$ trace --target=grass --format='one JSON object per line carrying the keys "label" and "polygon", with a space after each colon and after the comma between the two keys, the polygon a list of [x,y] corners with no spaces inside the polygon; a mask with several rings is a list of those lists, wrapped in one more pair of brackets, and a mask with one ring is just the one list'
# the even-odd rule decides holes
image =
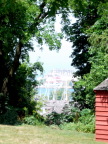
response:
{"label": "grass", "polygon": [[105,144],[101,142],[96,142],[94,138],[94,134],[90,134],[73,131],[67,130],[60,130],[60,129],[56,127],[38,126],[32,126],[26,125],[18,126],[14,126],[0,125],[0,144]]}

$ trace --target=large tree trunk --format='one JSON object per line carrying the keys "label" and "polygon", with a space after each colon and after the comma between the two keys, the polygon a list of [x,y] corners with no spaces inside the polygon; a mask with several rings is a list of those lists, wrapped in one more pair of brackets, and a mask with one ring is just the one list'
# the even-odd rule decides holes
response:
{"label": "large tree trunk", "polygon": [[5,67],[5,61],[3,55],[3,49],[2,51],[3,45],[3,43],[0,39],[0,90],[1,90],[3,82],[4,77],[6,72]]}
{"label": "large tree trunk", "polygon": [[[15,54],[13,63],[10,68],[6,73],[6,75],[4,79],[3,80],[2,85],[0,89],[0,93],[1,91],[4,95],[8,94],[8,86],[13,76],[13,75],[18,68],[19,66],[19,61],[21,54],[21,48],[23,47],[23,43],[22,45],[21,40],[19,40],[19,43],[16,49],[16,53]],[[31,33],[31,30],[33,35],[35,32],[35,27],[44,19],[48,16],[48,12],[45,12],[44,10],[44,6],[45,8],[46,4],[44,1],[40,6],[40,14],[35,18],[35,22],[28,28],[28,32],[29,30]]]}
{"label": "large tree trunk", "polygon": [[14,58],[13,64],[11,65],[9,70],[8,70],[7,74],[4,79],[2,84],[1,91],[4,95],[7,95],[9,92],[8,87],[10,83],[10,81],[12,78],[17,69],[18,69],[19,65],[19,61],[21,54],[21,49],[23,46],[21,42],[19,42],[17,48],[16,47],[16,52]]}

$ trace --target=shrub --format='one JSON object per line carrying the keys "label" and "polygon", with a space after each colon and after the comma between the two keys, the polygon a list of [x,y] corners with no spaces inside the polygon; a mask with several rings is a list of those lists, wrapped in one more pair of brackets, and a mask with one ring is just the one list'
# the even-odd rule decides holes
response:
{"label": "shrub", "polygon": [[76,120],[71,123],[64,123],[60,125],[61,130],[62,129],[71,130],[75,130],[88,133],[88,132],[93,133],[94,133],[95,129],[95,119],[94,115],[90,109],[83,109],[80,113],[80,118],[79,116],[78,121],[77,123],[76,118],[74,119]]}
{"label": "shrub", "polygon": [[93,125],[94,121],[94,115],[90,109],[83,109],[80,114],[81,115],[79,119],[79,123],[80,122],[86,125],[87,124],[92,123]]}
{"label": "shrub", "polygon": [[57,125],[61,125],[59,124],[63,123],[63,119],[62,114],[59,114],[55,112],[51,112],[53,113],[47,115],[46,120],[45,124],[46,123],[48,125],[54,125],[52,124]]}
{"label": "shrub", "polygon": [[9,108],[4,114],[0,115],[0,123],[3,124],[14,125],[18,123],[18,115],[15,109],[11,108]]}
{"label": "shrub", "polygon": [[35,111],[31,112],[34,113],[32,115],[28,115],[28,114],[23,118],[23,122],[24,124],[33,125],[40,125],[44,123],[44,117],[40,115],[40,114]]}
{"label": "shrub", "polygon": [[60,125],[58,126],[62,129],[71,130],[75,130],[85,132],[91,132],[93,133],[95,129],[95,121],[93,112],[89,109],[83,109],[81,112],[78,108],[70,107],[64,107],[63,112],[64,113],[59,114],[55,112],[50,113],[52,114],[47,115],[46,122],[47,125]]}
{"label": "shrub", "polygon": [[95,129],[95,127],[93,123],[90,123],[86,125],[80,122],[76,123],[64,123],[59,126],[61,130],[62,129],[69,130],[74,130],[82,132],[90,133],[94,133]]}
{"label": "shrub", "polygon": [[36,125],[40,122],[33,116],[26,116],[23,120],[24,124],[32,125]]}
{"label": "shrub", "polygon": [[84,123],[78,122],[76,125],[76,130],[79,131],[88,133],[91,132],[89,133],[94,133],[95,131],[95,125],[92,123],[90,123],[85,125]]}
{"label": "shrub", "polygon": [[59,129],[70,130],[76,130],[76,124],[74,123],[64,123],[59,126],[61,128]]}
{"label": "shrub", "polygon": [[67,109],[65,108],[64,107],[63,114],[62,112],[64,122],[77,122],[80,116],[80,110],[79,109],[74,107],[71,107]]}

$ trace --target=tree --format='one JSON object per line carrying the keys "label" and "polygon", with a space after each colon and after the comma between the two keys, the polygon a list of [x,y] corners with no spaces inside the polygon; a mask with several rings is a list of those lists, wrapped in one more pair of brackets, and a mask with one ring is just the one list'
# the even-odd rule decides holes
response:
{"label": "tree", "polygon": [[20,1],[14,0],[1,0],[0,3],[1,8],[0,11],[0,66],[1,64],[0,73],[0,93],[4,95],[9,97],[10,93],[10,85],[15,73],[17,72],[18,68],[22,62],[24,62],[25,59],[28,54],[28,51],[33,50],[32,42],[31,42],[33,37],[40,45],[47,43],[47,44],[51,50],[54,49],[59,49],[61,44],[60,45],[61,34],[58,34],[54,33],[54,22],[56,13],[63,13],[64,8],[66,8],[67,2],[68,1],[62,1],[62,0],[58,2],[57,0],[39,0],[41,1],[35,0],[18,0]]}
{"label": "tree", "polygon": [[50,50],[57,49],[59,49],[61,45],[60,40],[63,36],[59,33],[54,32],[54,24],[55,18],[57,13],[63,13],[68,10],[67,9],[67,1],[65,0],[64,1],[60,0],[58,3],[58,0],[1,0],[0,3],[0,44],[0,87],[0,114],[4,114],[7,110],[12,109],[17,111],[19,115],[20,116],[24,115],[24,108],[26,108],[27,109],[29,114],[33,113],[34,108],[36,108],[36,103],[33,99],[33,95],[34,93],[33,88],[38,84],[35,80],[35,76],[34,71],[35,73],[36,69],[42,70],[42,68],[39,63],[35,63],[34,65],[28,64],[25,62],[29,51],[33,50],[32,40],[36,40],[41,47],[45,44],[47,44],[48,45]]}
{"label": "tree", "polygon": [[66,36],[66,37],[69,41],[73,43],[73,47],[71,56],[72,60],[72,64],[71,65],[75,67],[77,69],[75,73],[76,76],[81,76],[81,77],[85,74],[90,72],[91,65],[89,61],[89,59],[92,55],[89,52],[90,42],[88,40],[89,36],[86,31],[87,30],[92,26],[99,17],[99,14],[98,16],[97,11],[98,3],[96,3],[92,1],[88,1],[84,0],[83,1],[77,0],[79,1],[73,0],[75,1],[70,1],[70,6],[72,10],[74,17],[76,18],[76,22],[73,24],[72,25],[69,21],[68,24],[66,24],[64,23],[63,31],[65,32]]}
{"label": "tree", "polygon": [[[89,36],[88,42],[89,41],[91,46],[89,48],[88,53],[93,56],[89,58],[89,62],[91,63],[90,73],[83,75],[83,76],[79,81],[75,83],[74,87],[75,89],[75,93],[74,91],[73,97],[75,101],[78,101],[82,108],[86,108],[85,107],[89,108],[94,109],[94,98],[95,100],[93,89],[96,86],[105,79],[107,78],[108,74],[108,69],[107,65],[108,61],[107,42],[107,28],[108,22],[106,19],[106,18],[108,14],[107,12],[108,4],[107,2],[102,2],[104,3],[98,3],[97,11],[99,16],[98,17],[98,18],[92,27],[89,28],[86,32]],[[103,11],[104,8],[104,13]]]}
{"label": "tree", "polygon": [[33,64],[30,64],[27,60],[27,62],[22,63],[19,67],[17,71],[13,76],[11,80],[11,82],[9,86],[9,97],[3,101],[3,98],[5,97],[0,97],[1,102],[0,109],[0,113],[1,115],[7,112],[7,110],[11,110],[12,109],[16,110],[16,111],[20,117],[24,116],[25,114],[25,109],[27,110],[28,114],[33,114],[33,111],[36,111],[36,107],[37,103],[35,100],[34,96],[36,93],[35,87],[39,84],[38,83],[36,80],[37,70],[43,72],[43,68],[41,64],[42,63],[37,62]]}

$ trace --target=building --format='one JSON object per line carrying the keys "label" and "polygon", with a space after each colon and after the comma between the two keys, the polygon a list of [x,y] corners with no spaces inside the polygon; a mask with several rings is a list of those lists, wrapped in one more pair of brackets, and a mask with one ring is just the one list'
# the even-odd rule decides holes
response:
{"label": "building", "polygon": [[107,142],[108,144],[108,78],[105,80],[100,84],[96,87],[94,89],[95,94],[96,92],[95,107],[95,115],[96,119],[95,126],[95,137],[97,141]]}
{"label": "building", "polygon": [[58,92],[62,94],[60,99],[60,96],[59,99],[59,100],[61,99],[62,100],[69,100],[71,93],[72,91],[73,93],[73,82],[77,80],[77,79],[73,77],[72,71],[68,70],[52,70],[51,72],[44,76],[39,79],[40,81],[40,85],[37,87],[38,91],[38,96],[44,98],[42,99],[53,100],[58,100],[57,95]]}
{"label": "building", "polygon": [[44,76],[39,79],[40,80],[40,84],[37,88],[38,90],[38,94],[35,96],[41,99],[43,99],[44,103],[44,107],[42,108],[42,112],[43,114],[47,113],[47,114],[52,112],[53,111],[60,113],[61,113],[63,108],[66,105],[64,104],[68,104],[71,99],[71,94],[73,91],[73,85],[74,81],[78,80],[77,79],[73,77],[73,74],[71,70],[52,70],[51,72]]}

